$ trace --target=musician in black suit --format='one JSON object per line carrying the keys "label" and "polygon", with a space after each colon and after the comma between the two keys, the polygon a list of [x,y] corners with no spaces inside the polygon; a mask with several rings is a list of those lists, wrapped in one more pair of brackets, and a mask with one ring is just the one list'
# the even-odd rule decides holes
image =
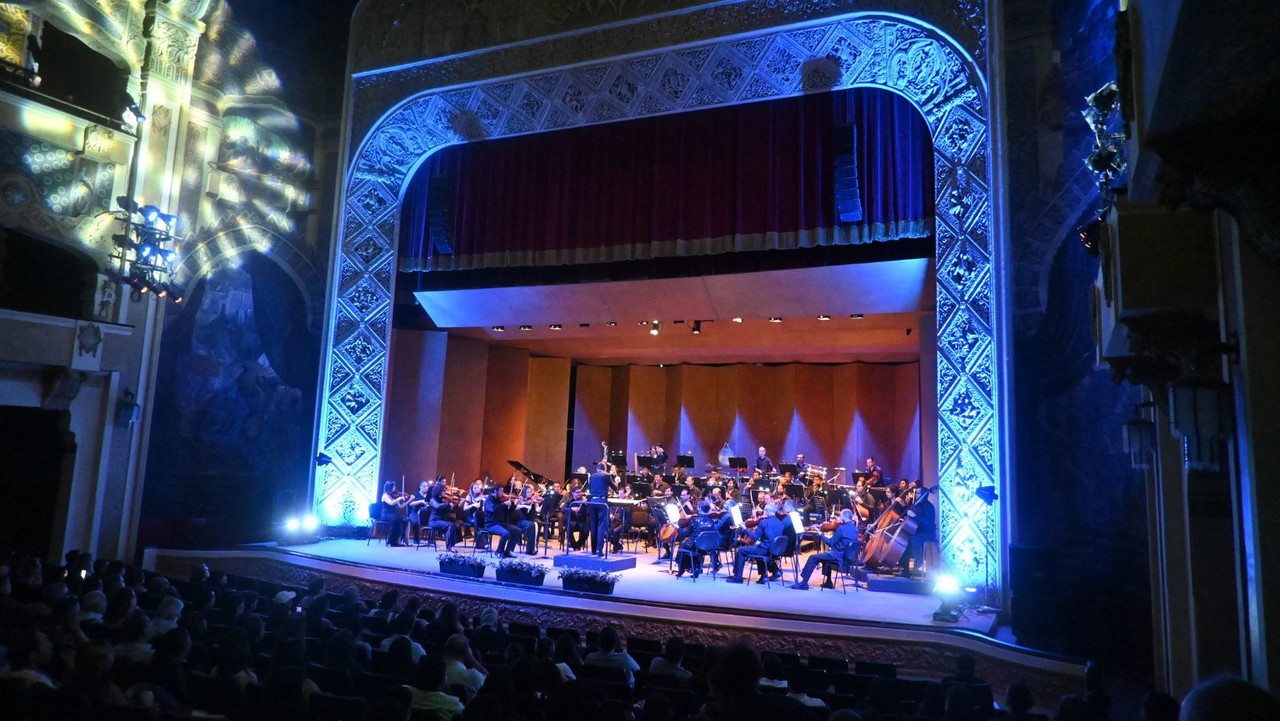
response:
{"label": "musician in black suit", "polygon": [[745,563],[750,560],[756,563],[760,572],[757,583],[764,583],[767,568],[771,581],[781,580],[781,573],[775,561],[768,556],[773,539],[783,535],[789,539],[784,554],[794,550],[796,542],[796,533],[793,525],[776,504],[770,503],[765,508],[766,517],[760,521],[756,528],[745,533],[756,543],[738,549],[735,555],[733,575],[725,579],[731,583],[742,583]]}
{"label": "musician in black suit", "polygon": [[795,462],[796,468],[796,478],[803,483],[808,473],[809,465],[805,460],[805,456],[802,452],[796,454],[796,458]]}
{"label": "musician in black suit", "polygon": [[582,487],[574,486],[562,503],[562,510],[565,515],[568,533],[567,541],[571,550],[582,550],[587,541],[589,534],[588,515],[586,507],[586,500]]}
{"label": "musician in black suit", "polygon": [[496,482],[485,500],[485,530],[498,539],[497,554],[505,558],[515,557],[512,551],[520,537],[521,529],[509,522],[510,513],[514,507],[514,499],[507,495],[504,488]]}
{"label": "musician in black suit", "polygon": [[455,544],[461,540],[460,528],[455,521],[456,517],[457,506],[445,498],[446,487],[444,477],[438,477],[429,492],[427,498],[427,507],[430,511],[423,511],[427,518],[427,527],[434,531],[438,536],[445,539],[446,550],[451,552]]}
{"label": "musician in black suit", "polygon": [[606,471],[606,465],[602,462],[596,464],[595,472],[588,477],[587,487],[588,501],[587,505],[588,525],[591,531],[591,546],[593,555],[604,555],[605,541],[609,536],[610,526],[610,517],[608,503],[608,494],[613,485],[613,479]]}
{"label": "musician in black suit", "polygon": [[903,568],[909,568],[909,559],[914,561],[914,568],[917,573],[922,572],[929,565],[929,561],[936,559],[937,531],[936,509],[929,499],[929,491],[925,489],[923,480],[918,479],[913,483],[916,500],[908,511],[908,516],[915,519],[917,525],[914,533],[910,538],[908,550],[902,560]]}
{"label": "musician in black suit", "polygon": [[[824,571],[829,573],[830,565],[837,565],[843,572],[856,563],[860,550],[860,544],[857,525],[853,521],[853,511],[846,509],[841,512],[840,523],[831,534],[817,536],[821,544],[832,550],[811,554],[807,560],[798,583],[790,587],[797,590],[804,590],[809,587],[808,580],[819,563],[824,564]],[[822,584],[824,588],[833,588],[829,575]]]}
{"label": "musician in black suit", "polygon": [[765,474],[775,473],[775,467],[772,461],[767,455],[767,449],[763,446],[758,447],[758,456],[754,463],[754,468]]}

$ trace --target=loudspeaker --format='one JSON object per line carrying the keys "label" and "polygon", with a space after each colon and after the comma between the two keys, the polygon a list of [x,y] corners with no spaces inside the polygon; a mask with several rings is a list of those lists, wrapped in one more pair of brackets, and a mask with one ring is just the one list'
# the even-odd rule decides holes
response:
{"label": "loudspeaker", "polygon": [[1013,595],[1029,599],[1055,599],[1057,595],[1057,567],[1056,550],[1052,548],[1011,545],[1010,550],[1010,589]]}

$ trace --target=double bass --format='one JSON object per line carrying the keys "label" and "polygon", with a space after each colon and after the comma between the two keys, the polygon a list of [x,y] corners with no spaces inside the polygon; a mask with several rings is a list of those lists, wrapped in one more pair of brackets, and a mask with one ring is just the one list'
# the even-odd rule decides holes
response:
{"label": "double bass", "polygon": [[909,500],[903,497],[895,498],[891,505],[882,512],[873,525],[867,529],[863,549],[865,566],[869,568],[891,568],[897,565],[906,551],[912,536],[916,531],[918,524],[915,518],[908,514],[920,500],[926,498],[937,487],[933,487]]}

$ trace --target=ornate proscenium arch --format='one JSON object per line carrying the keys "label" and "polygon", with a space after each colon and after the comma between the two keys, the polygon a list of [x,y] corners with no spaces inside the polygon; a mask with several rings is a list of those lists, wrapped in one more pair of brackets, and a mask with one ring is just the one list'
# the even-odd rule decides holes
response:
{"label": "ornate proscenium arch", "polygon": [[854,87],[878,87],[904,95],[924,114],[934,139],[936,175],[940,534],[945,561],[966,584],[1000,584],[1001,507],[985,505],[973,492],[982,485],[1002,488],[996,451],[999,424],[995,367],[990,180],[990,139],[985,81],[969,56],[941,31],[911,18],[870,12],[811,23],[416,95],[393,109],[377,122],[359,147],[346,181],[341,229],[330,286],[331,310],[318,449],[334,459],[318,471],[314,497],[317,514],[330,525],[362,523],[377,490],[400,198],[411,171],[435,148],[465,140],[501,137]]}

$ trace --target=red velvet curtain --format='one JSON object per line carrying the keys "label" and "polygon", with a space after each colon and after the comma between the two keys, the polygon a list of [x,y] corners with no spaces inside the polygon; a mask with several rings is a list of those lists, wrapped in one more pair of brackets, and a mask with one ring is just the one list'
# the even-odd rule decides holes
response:
{"label": "red velvet curtain", "polygon": [[[402,241],[404,270],[461,269],[585,263],[855,243],[929,235],[933,211],[933,157],[927,125],[911,103],[887,91],[857,89],[454,146],[433,155],[412,181],[406,197]],[[838,223],[835,208],[834,158],[836,133],[852,132],[864,219],[857,223]],[[452,255],[432,252],[427,232],[428,183],[443,193]]]}

